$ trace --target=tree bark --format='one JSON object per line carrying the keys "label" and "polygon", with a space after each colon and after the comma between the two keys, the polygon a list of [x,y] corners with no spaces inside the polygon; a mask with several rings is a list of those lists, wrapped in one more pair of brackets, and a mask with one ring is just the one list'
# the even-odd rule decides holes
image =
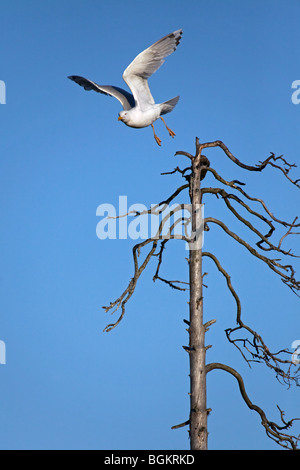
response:
{"label": "tree bark", "polygon": [[[203,302],[202,261],[202,246],[197,246],[197,241],[189,252],[189,255],[190,311],[189,326],[189,349],[190,371],[190,445],[192,450],[207,450],[207,439],[208,435],[207,428],[206,382],[206,359],[205,336],[205,327],[203,323]],[[202,200],[200,187],[201,173],[201,150],[198,146],[195,156],[192,161],[192,171],[189,190],[192,209],[192,230],[195,235],[200,230],[201,204]]]}

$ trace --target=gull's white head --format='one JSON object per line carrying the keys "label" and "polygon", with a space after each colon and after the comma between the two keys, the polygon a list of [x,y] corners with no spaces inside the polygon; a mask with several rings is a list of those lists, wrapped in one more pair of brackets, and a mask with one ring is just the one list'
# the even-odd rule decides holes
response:
{"label": "gull's white head", "polygon": [[126,125],[126,121],[127,122],[129,118],[128,113],[128,111],[121,111],[119,114],[118,120],[120,120],[124,122]]}

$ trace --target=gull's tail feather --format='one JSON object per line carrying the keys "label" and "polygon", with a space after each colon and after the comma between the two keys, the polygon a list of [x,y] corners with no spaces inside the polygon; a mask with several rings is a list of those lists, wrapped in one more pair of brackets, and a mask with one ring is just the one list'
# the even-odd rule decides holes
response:
{"label": "gull's tail feather", "polygon": [[171,112],[178,102],[179,100],[179,96],[178,96],[174,98],[161,104],[161,115],[167,114],[167,113]]}

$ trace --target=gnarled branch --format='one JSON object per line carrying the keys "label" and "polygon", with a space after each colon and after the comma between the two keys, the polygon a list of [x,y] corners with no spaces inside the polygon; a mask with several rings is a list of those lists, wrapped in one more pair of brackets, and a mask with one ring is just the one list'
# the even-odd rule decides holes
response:
{"label": "gnarled branch", "polygon": [[300,281],[297,281],[294,276],[295,272],[293,266],[289,265],[284,265],[280,264],[278,259],[270,259],[262,255],[255,250],[250,244],[246,242],[236,234],[229,229],[223,222],[217,219],[210,217],[204,219],[205,224],[213,223],[221,227],[228,235],[234,239],[240,244],[244,246],[250,253],[259,259],[265,262],[268,267],[281,277],[282,281],[299,297],[298,291],[300,290]]}
{"label": "gnarled branch", "polygon": [[[278,380],[282,380],[285,384],[290,385],[293,381],[297,386],[299,383],[300,368],[296,366],[291,359],[283,359],[281,355],[286,354],[292,356],[292,353],[286,350],[281,350],[277,352],[271,352],[259,334],[242,321],[242,308],[240,299],[232,285],[231,278],[227,271],[222,266],[220,262],[216,256],[209,252],[203,252],[202,257],[208,257],[213,260],[218,270],[222,273],[226,280],[228,289],[234,298],[236,303],[236,322],[238,326],[234,328],[229,328],[225,330],[227,338],[240,352],[250,367],[251,367],[250,362],[263,362],[270,368],[275,371]],[[233,333],[243,329],[251,334],[251,341],[247,338],[243,339],[233,339],[231,336]],[[242,343],[244,348],[250,355],[251,359],[248,359],[238,344]],[[283,370],[283,366],[287,367],[287,370]]]}
{"label": "gnarled branch", "polygon": [[282,447],[288,449],[295,450],[298,448],[298,444],[300,440],[300,436],[294,436],[283,432],[291,427],[294,421],[299,420],[299,418],[295,418],[285,422],[284,416],[284,412],[277,406],[280,412],[282,424],[280,425],[267,419],[265,412],[258,406],[252,403],[246,391],[242,376],[233,368],[227,365],[219,363],[212,363],[207,365],[206,368],[207,373],[216,369],[223,370],[234,376],[238,383],[241,395],[248,408],[258,413],[261,419],[261,423],[265,429],[267,436],[269,437]]}

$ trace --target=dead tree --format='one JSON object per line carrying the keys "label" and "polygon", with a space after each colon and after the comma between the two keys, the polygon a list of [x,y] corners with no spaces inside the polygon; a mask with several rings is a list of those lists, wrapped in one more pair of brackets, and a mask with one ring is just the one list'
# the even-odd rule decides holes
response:
{"label": "dead tree", "polygon": [[[219,147],[230,160],[240,167],[248,171],[261,172],[267,167],[275,168],[296,187],[300,188],[300,179],[294,180],[290,177],[290,170],[297,165],[288,163],[281,155],[277,157],[273,153],[263,161],[254,166],[247,165],[238,160],[221,141],[200,144],[197,137],[195,156],[182,150],[174,154],[186,156],[190,164],[184,169],[177,167],[163,175],[179,173],[184,180],[184,184],[176,189],[169,197],[147,211],[132,214],[137,217],[147,214],[161,215],[162,219],[156,234],[134,246],[133,251],[134,273],[126,289],[117,299],[104,309],[112,313],[120,309],[120,316],[115,322],[107,325],[104,331],[109,332],[118,325],[124,316],[126,304],[133,294],[139,278],[151,259],[156,257],[157,265],[153,280],[160,280],[172,288],[184,291],[189,289],[189,320],[183,320],[188,324],[189,344],[183,347],[189,355],[190,371],[190,418],[172,429],[189,426],[190,446],[192,450],[206,450],[208,433],[207,428],[207,419],[210,411],[207,407],[206,386],[206,375],[213,370],[220,369],[230,374],[237,380],[241,396],[248,407],[259,415],[267,436],[284,448],[297,449],[300,437],[291,434],[290,429],[297,418],[286,420],[283,410],[278,407],[280,418],[279,424],[269,420],[262,408],[252,402],[247,393],[242,376],[234,369],[226,364],[205,362],[208,347],[205,342],[205,335],[209,328],[216,320],[204,322],[203,315],[203,275],[202,266],[204,258],[209,258],[224,277],[228,288],[236,303],[236,326],[225,330],[228,341],[237,348],[247,363],[258,362],[263,363],[272,370],[279,381],[289,386],[293,384],[299,385],[300,370],[299,361],[292,361],[292,351],[285,349],[274,352],[267,345],[259,333],[243,322],[240,298],[232,284],[230,275],[224,268],[218,258],[213,253],[202,251],[201,236],[203,230],[209,231],[212,225],[217,225],[228,235],[281,278],[282,282],[295,294],[299,297],[300,281],[296,280],[294,266],[285,260],[297,256],[290,251],[282,248],[283,241],[292,234],[298,234],[297,229],[300,225],[297,221],[297,217],[290,223],[275,217],[263,200],[248,194],[243,188],[244,184],[237,180],[227,181],[212,168],[207,157],[202,154],[203,149]],[[161,277],[160,270],[166,243],[175,239],[181,240],[189,244],[189,282],[169,280]],[[222,221],[212,217],[202,218],[201,213],[203,198],[207,194],[211,194],[223,200],[228,210],[258,238],[255,247],[236,234]],[[188,207],[180,202],[169,213],[165,214],[166,207],[185,191],[189,192],[190,203],[188,214],[181,212]],[[239,212],[239,208],[243,208],[252,218],[265,224],[267,230],[265,234]],[[211,173],[216,181],[221,187],[201,187],[207,171]],[[278,242],[274,241],[275,230],[280,227],[286,230]],[[178,234],[175,230],[179,223],[184,227],[184,233]],[[171,224],[171,217],[180,212],[180,217]],[[141,262],[141,251],[148,250]],[[267,256],[273,252],[275,257]]]}

